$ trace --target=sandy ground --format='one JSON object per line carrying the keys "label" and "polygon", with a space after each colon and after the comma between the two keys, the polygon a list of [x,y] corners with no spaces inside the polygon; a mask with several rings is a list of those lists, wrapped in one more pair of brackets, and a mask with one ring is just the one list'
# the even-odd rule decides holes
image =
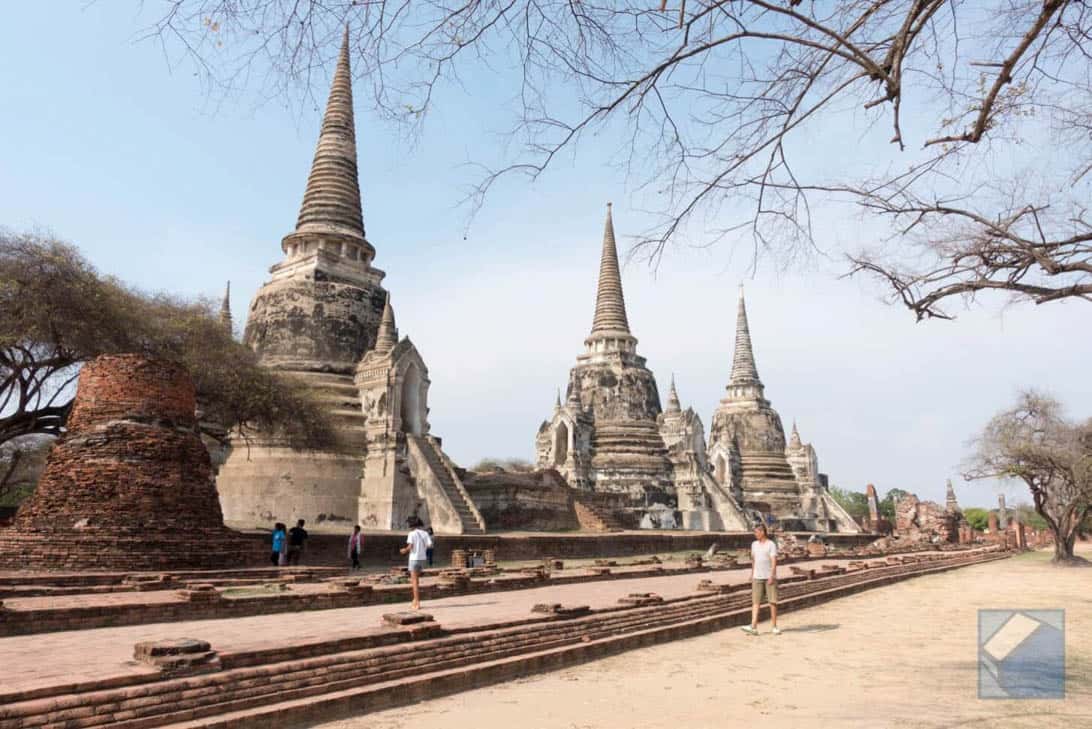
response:
{"label": "sandy ground", "polygon": [[[780,621],[785,633],[774,637],[763,624],[761,636],[751,638],[736,629],[631,652],[573,668],[357,718],[324,724],[323,729],[388,729],[425,726],[452,729],[689,729],[748,727],[957,728],[1092,727],[1092,569],[1060,569],[1049,566],[1047,551],[912,580],[787,615]],[[1066,609],[1067,699],[1053,701],[981,700],[976,697],[977,610],[981,608],[1062,608]],[[1083,555],[1092,558],[1092,546],[1084,544]]]}

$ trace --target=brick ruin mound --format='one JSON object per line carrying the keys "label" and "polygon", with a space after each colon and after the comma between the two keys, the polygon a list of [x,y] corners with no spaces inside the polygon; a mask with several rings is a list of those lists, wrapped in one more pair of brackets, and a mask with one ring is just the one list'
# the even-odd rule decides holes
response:
{"label": "brick ruin mound", "polygon": [[62,569],[126,569],[217,568],[238,565],[254,547],[247,538],[225,527],[208,454],[196,430],[194,385],[185,367],[132,354],[102,356],[83,366],[66,434],[54,445],[36,490],[21,506],[10,529],[0,530],[0,567]]}

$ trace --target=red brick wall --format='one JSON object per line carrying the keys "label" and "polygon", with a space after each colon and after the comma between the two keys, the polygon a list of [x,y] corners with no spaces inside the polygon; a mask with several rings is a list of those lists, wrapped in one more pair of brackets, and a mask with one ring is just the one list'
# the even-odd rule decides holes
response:
{"label": "red brick wall", "polygon": [[195,391],[191,378],[181,365],[131,354],[101,356],[84,366],[80,373],[75,404],[68,422],[69,432],[76,432],[90,426],[120,419],[150,421],[165,420],[180,426],[192,426],[195,422]]}

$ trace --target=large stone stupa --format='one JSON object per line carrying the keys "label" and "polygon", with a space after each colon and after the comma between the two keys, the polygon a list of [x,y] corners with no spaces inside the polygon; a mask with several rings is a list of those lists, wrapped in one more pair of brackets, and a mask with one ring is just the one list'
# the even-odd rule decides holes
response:
{"label": "large stone stupa", "polygon": [[385,273],[372,265],[377,252],[365,235],[357,165],[348,32],[346,28],[311,169],[294,231],[282,239],[283,259],[270,268],[270,280],[261,287],[250,306],[244,338],[264,366],[277,370],[306,390],[319,403],[338,438],[337,446],[321,451],[295,451],[269,433],[250,439],[236,438],[216,480],[226,520],[233,525],[253,527],[305,519],[310,527],[347,528],[356,523],[379,529],[403,528],[407,516],[418,515],[445,533],[479,532],[485,527],[436,438],[428,433],[427,400],[429,381],[423,359],[407,338],[398,341],[387,291],[381,286]]}

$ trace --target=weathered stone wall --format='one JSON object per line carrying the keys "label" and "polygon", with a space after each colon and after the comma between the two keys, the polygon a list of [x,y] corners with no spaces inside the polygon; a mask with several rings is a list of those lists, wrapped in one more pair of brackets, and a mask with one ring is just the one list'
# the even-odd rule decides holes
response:
{"label": "weathered stone wall", "polygon": [[478,473],[468,472],[463,483],[486,522],[487,527],[492,530],[562,531],[579,529],[579,525],[573,504],[573,492],[556,471],[547,470],[530,473],[496,472]]}
{"label": "weathered stone wall", "polygon": [[[439,535],[434,537],[435,549],[434,559],[437,565],[447,565],[454,549],[474,551],[494,549],[498,561],[540,560],[546,558],[601,558],[659,554],[691,550],[705,552],[714,541],[721,550],[748,548],[754,538],[751,532],[721,533],[683,532],[644,530],[610,533],[554,534],[533,534]],[[303,561],[305,565],[336,566],[347,564],[346,547],[349,531],[340,534],[312,533]],[[365,533],[363,562],[375,565],[404,565],[406,558],[397,551],[405,545],[405,531],[380,533]],[[871,534],[823,534],[827,547],[851,547],[864,546],[876,538]],[[249,562],[256,565],[267,563],[268,554],[258,550]],[[267,533],[254,534],[264,539]]]}
{"label": "weathered stone wall", "polygon": [[571,370],[569,387],[571,393],[574,389],[579,395],[582,407],[591,410],[596,421],[627,420],[642,420],[654,422],[661,411],[657,386],[653,374],[642,366],[627,365],[620,357],[609,361],[581,365]]}
{"label": "weathered stone wall", "polygon": [[941,542],[959,542],[959,524],[962,514],[949,512],[946,507],[930,501],[920,501],[916,495],[908,494],[899,499],[896,505],[895,534],[923,541],[930,541],[935,538]]}
{"label": "weathered stone wall", "polygon": [[195,430],[194,387],[182,366],[135,355],[105,355],[86,365],[81,372],[68,433],[54,445],[36,492],[22,504],[12,529],[0,533],[0,565],[11,567],[137,569],[221,566],[238,562],[239,536],[224,527],[208,454]]}
{"label": "weathered stone wall", "polygon": [[345,524],[350,526],[357,521],[360,476],[363,469],[363,457],[350,453],[303,451],[257,443],[249,444],[239,441],[234,443],[227,462],[221,469],[217,482],[225,520],[229,525],[239,528],[271,527],[277,521],[289,524],[302,517],[311,525]]}
{"label": "weathered stone wall", "polygon": [[271,281],[260,289],[251,305],[243,340],[255,350],[264,365],[285,369],[318,370],[351,373],[365,352],[374,346],[386,296],[382,288],[324,280],[322,271],[316,271],[313,278],[293,278]]}

